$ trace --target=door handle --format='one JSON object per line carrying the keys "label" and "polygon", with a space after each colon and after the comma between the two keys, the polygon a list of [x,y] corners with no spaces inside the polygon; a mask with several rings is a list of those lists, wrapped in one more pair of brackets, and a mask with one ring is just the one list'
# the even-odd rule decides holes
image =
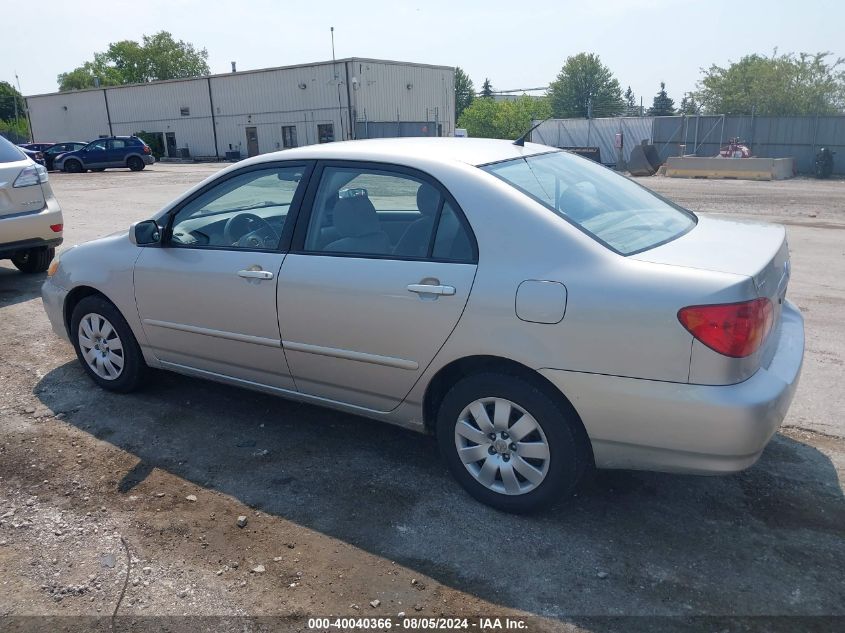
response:
{"label": "door handle", "polygon": [[427,294],[447,296],[455,295],[456,290],[453,286],[443,285],[411,284],[407,286],[407,291],[419,294]]}
{"label": "door handle", "polygon": [[250,279],[268,280],[273,279],[274,275],[271,271],[257,270],[247,269],[245,270],[241,270],[237,273],[239,277]]}

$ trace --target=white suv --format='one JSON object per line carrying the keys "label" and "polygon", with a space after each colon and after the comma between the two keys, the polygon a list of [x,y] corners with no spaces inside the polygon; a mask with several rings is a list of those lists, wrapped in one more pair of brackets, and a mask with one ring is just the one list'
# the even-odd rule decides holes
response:
{"label": "white suv", "polygon": [[46,169],[29,158],[18,148],[4,138],[0,136],[0,259],[10,259],[19,270],[26,273],[37,273],[46,271],[55,253],[55,247],[62,243],[63,219],[61,209],[50,186]]}

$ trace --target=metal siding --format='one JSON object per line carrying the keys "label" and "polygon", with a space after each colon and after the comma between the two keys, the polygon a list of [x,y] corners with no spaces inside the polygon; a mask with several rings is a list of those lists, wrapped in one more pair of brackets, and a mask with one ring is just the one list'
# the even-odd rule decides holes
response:
{"label": "metal siding", "polygon": [[[115,135],[130,135],[142,131],[156,133],[174,132],[177,148],[188,147],[192,156],[214,157],[215,153],[207,81],[203,78],[176,82],[107,88],[113,128]],[[189,107],[189,116],[180,116],[182,107]]]}
{"label": "metal siding", "polygon": [[454,132],[454,70],[450,69],[385,63],[366,60],[352,60],[350,80],[357,79],[358,89],[354,91],[354,101],[358,121],[381,122],[410,121],[423,121],[440,122],[443,136],[451,136]]}
{"label": "metal siding", "polygon": [[[114,134],[131,134],[142,131],[156,133],[175,132],[178,147],[188,147],[193,156],[215,156],[212,117],[215,121],[220,157],[230,150],[239,150],[246,156],[246,127],[256,126],[260,153],[282,149],[282,126],[296,125],[298,145],[317,143],[317,124],[333,123],[335,140],[352,138],[356,123],[365,120],[365,112],[370,121],[396,122],[398,117],[405,126],[401,132],[408,134],[421,124],[440,122],[442,135],[452,135],[454,131],[454,69],[350,58],[341,61],[213,76],[209,77],[107,88]],[[109,133],[102,89],[30,97],[34,128],[39,137],[59,140],[79,138],[85,140]],[[64,119],[56,118],[55,111],[69,99],[81,105],[70,108]],[[190,107],[190,116],[180,116],[181,107]],[[213,117],[209,103],[209,83],[214,107]],[[357,78],[357,90],[351,80]]]}
{"label": "metal siding", "polygon": [[240,150],[243,156],[247,154],[245,127],[257,127],[259,151],[263,153],[282,149],[282,126],[296,125],[298,146],[317,142],[317,125],[321,123],[333,123],[336,141],[350,137],[347,96],[343,63],[339,62],[245,74],[234,74],[210,78],[221,155],[230,150]]}
{"label": "metal siding", "polygon": [[28,97],[27,102],[35,140],[47,142],[76,141],[90,141],[100,136],[109,134],[109,129],[103,91],[67,92],[48,96]]}

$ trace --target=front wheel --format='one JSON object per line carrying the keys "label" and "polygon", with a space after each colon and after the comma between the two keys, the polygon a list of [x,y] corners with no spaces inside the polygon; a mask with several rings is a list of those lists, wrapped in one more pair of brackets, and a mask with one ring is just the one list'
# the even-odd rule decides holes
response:
{"label": "front wheel", "polygon": [[444,397],[437,419],[437,436],[440,449],[454,478],[477,500],[503,511],[522,513],[542,509],[575,490],[589,462],[589,447],[578,427],[581,423],[554,398],[540,388],[518,376],[495,373],[483,373],[469,376],[459,381]]}
{"label": "front wheel", "polygon": [[85,171],[81,162],[75,159],[71,159],[64,162],[64,171],[70,173],[81,173]]}
{"label": "front wheel", "polygon": [[92,380],[104,389],[122,393],[133,391],[142,384],[146,370],[146,366],[140,349],[130,327],[117,308],[102,296],[93,295],[84,298],[75,306],[71,319],[70,336],[79,360]]}
{"label": "front wheel", "polygon": [[49,247],[40,247],[17,253],[11,258],[13,263],[21,272],[28,273],[42,273],[46,271],[55,255],[55,248]]}
{"label": "front wheel", "polygon": [[136,156],[132,156],[127,160],[127,165],[131,171],[140,171],[144,169],[145,165],[143,160]]}

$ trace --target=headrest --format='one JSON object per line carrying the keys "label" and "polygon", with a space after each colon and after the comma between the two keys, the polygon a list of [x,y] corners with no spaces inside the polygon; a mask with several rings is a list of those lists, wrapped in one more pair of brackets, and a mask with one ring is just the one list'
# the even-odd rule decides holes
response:
{"label": "headrest", "polygon": [[432,186],[423,182],[418,188],[416,196],[418,210],[425,216],[435,216],[439,205],[440,197],[439,192]]}
{"label": "headrest", "polygon": [[364,197],[340,198],[335,205],[333,222],[334,226],[342,237],[357,237],[378,232],[380,227],[376,211],[369,199]]}

